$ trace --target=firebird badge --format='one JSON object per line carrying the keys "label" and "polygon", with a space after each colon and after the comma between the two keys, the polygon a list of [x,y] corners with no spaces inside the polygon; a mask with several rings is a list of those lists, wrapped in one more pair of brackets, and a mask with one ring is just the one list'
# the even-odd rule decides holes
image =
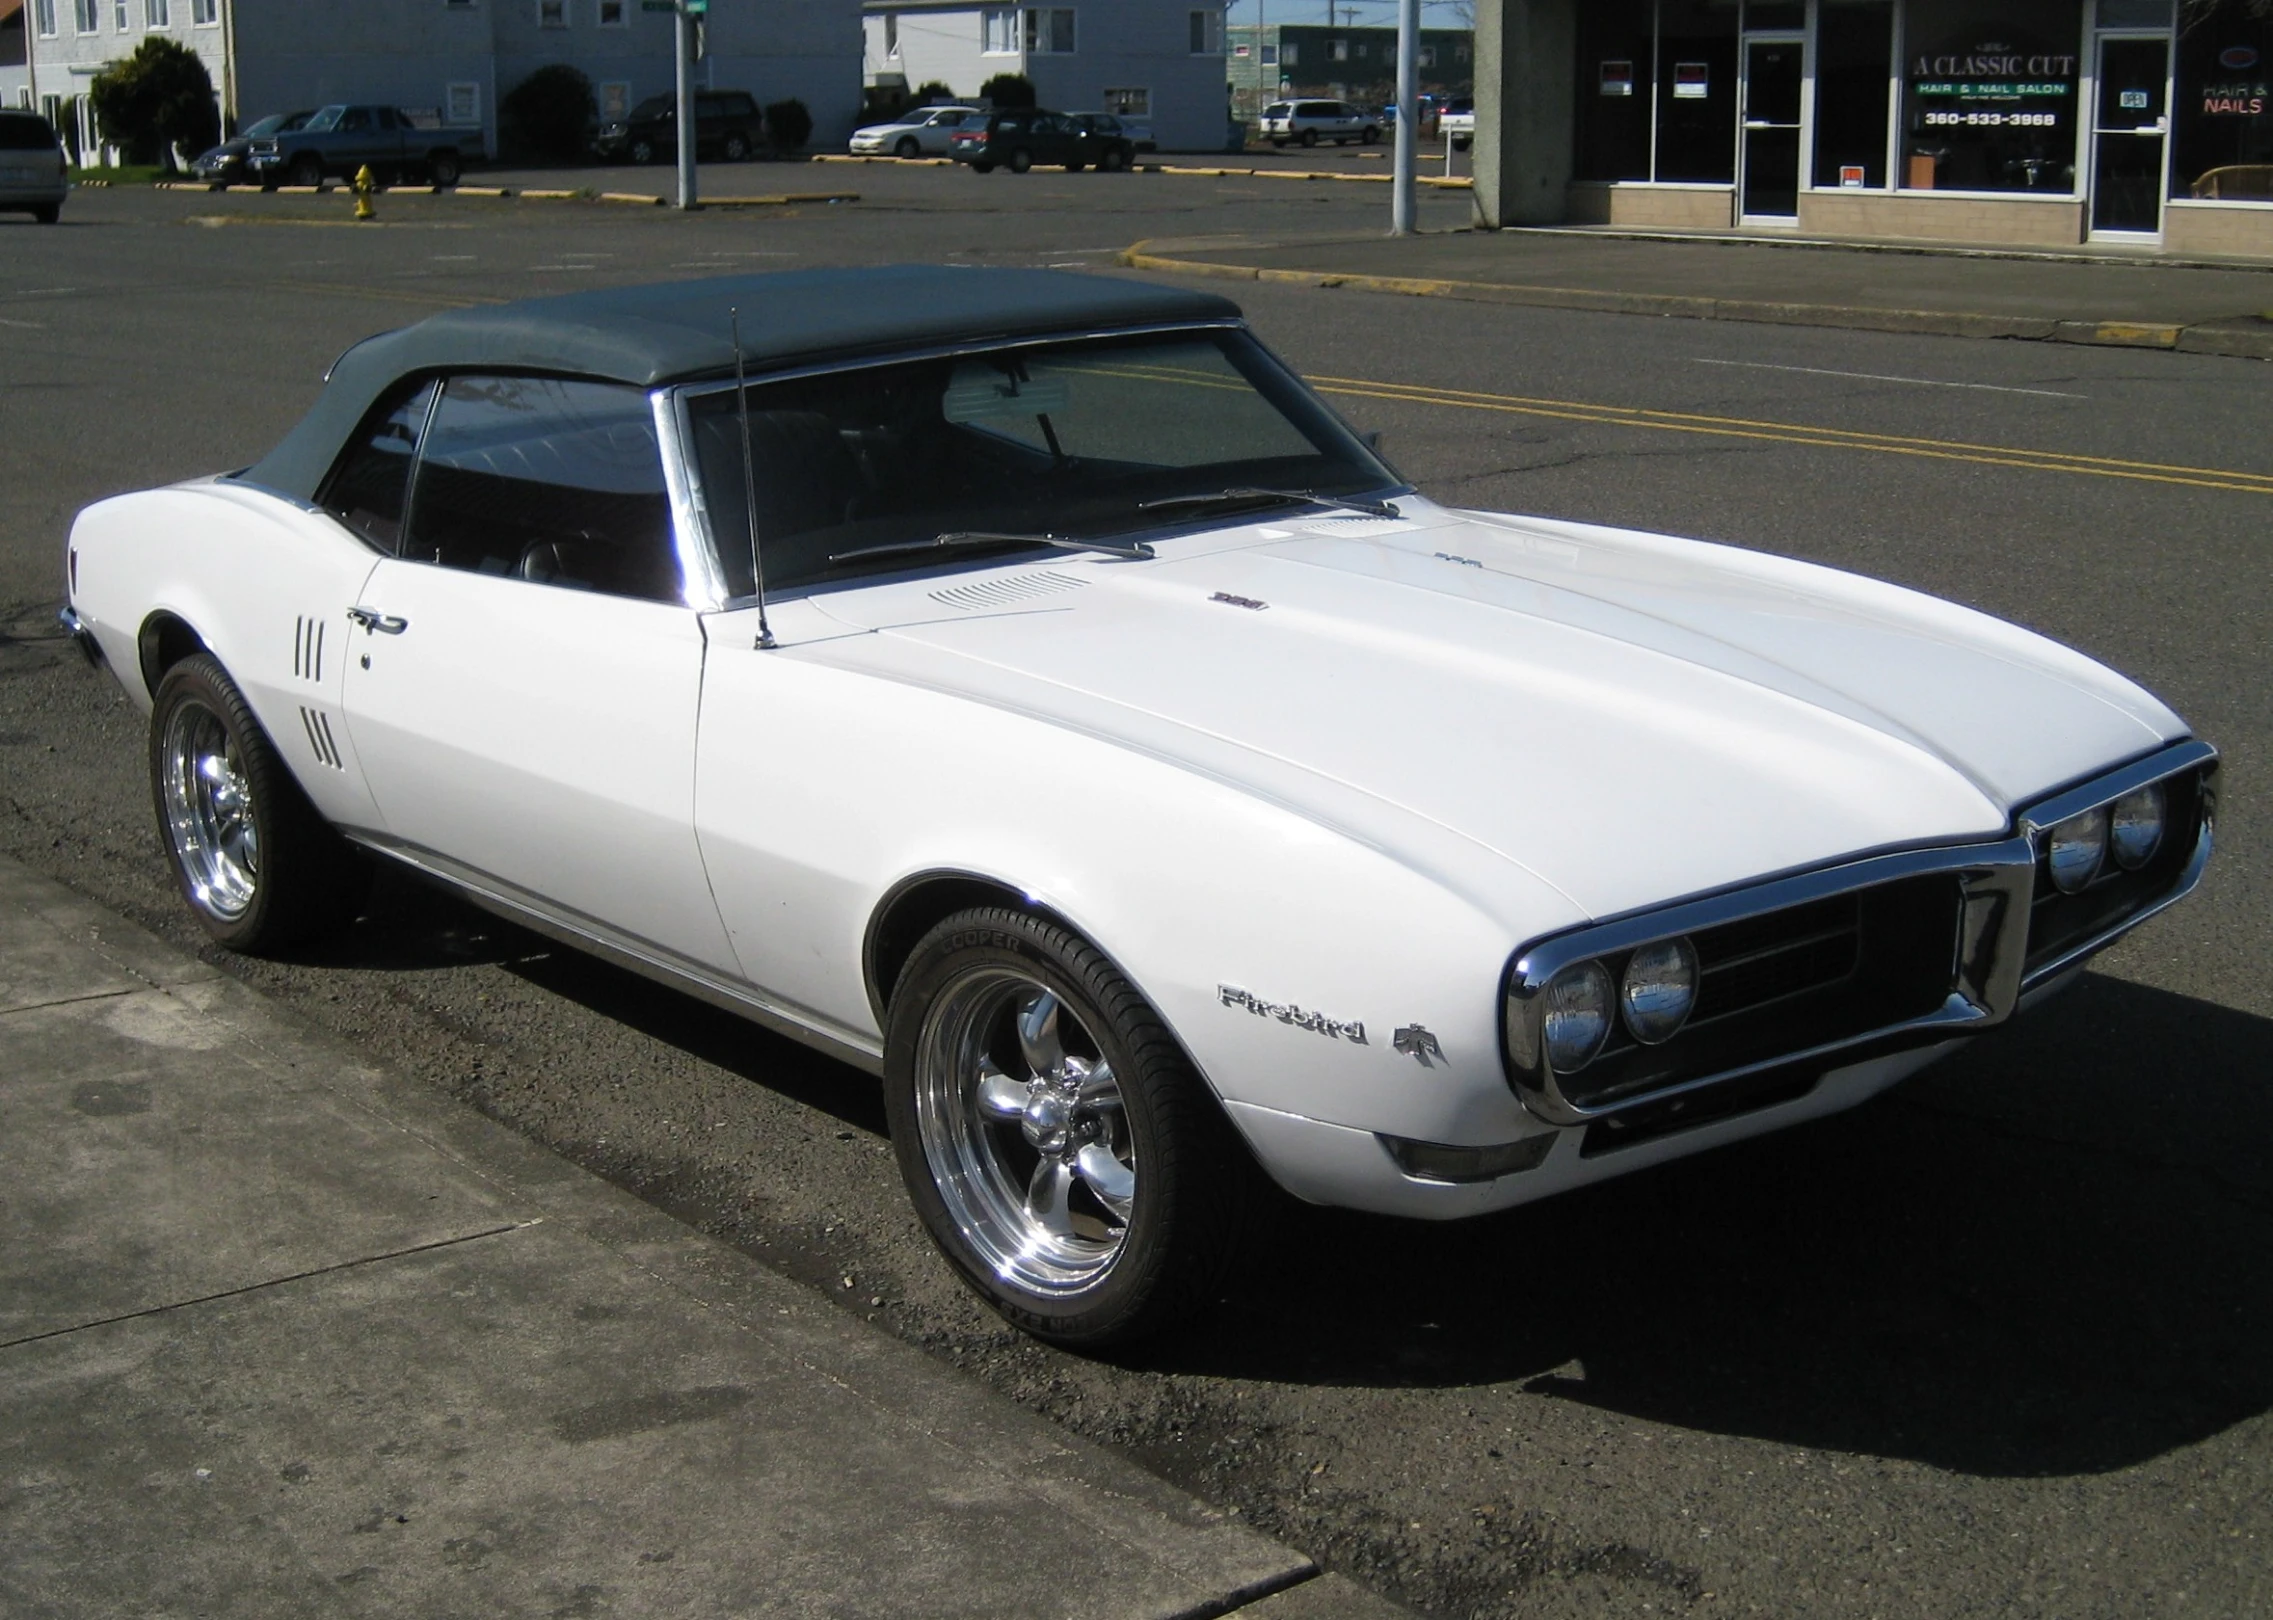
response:
{"label": "firebird badge", "polygon": [[1437,1037],[1423,1026],[1413,1024],[1397,1028],[1393,1034],[1393,1047],[1396,1052],[1414,1057],[1425,1069],[1447,1060]]}
{"label": "firebird badge", "polygon": [[1275,1018],[1279,1022],[1355,1044],[1368,1044],[1363,1022],[1358,1021],[1339,1021],[1292,1004],[1277,1004],[1266,1001],[1241,988],[1226,984],[1218,984],[1219,999],[1223,1005],[1248,1011],[1258,1016]]}

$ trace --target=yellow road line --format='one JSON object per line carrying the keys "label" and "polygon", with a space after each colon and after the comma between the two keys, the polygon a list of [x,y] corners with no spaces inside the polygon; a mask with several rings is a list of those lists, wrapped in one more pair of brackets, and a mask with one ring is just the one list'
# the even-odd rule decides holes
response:
{"label": "yellow road line", "polygon": [[2154,482],[2209,489],[2273,494],[2273,474],[2126,460],[2118,458],[1817,427],[1801,424],[1546,399],[1359,379],[1321,376],[1309,380],[1323,393],[1516,414],[1638,428],[1787,443]]}

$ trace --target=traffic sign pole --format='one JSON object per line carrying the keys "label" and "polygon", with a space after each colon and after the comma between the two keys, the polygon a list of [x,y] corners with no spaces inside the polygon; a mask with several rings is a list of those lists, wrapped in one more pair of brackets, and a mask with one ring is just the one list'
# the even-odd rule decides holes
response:
{"label": "traffic sign pole", "polygon": [[696,146],[697,124],[691,70],[694,23],[687,6],[681,4],[675,11],[678,190],[678,208],[691,211],[698,206],[696,171]]}

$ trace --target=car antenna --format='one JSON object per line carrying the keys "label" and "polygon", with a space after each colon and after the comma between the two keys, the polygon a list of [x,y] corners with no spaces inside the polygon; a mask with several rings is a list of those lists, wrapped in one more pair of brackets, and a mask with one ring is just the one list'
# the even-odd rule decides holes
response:
{"label": "car antenna", "polygon": [[754,478],[754,462],[743,350],[739,334],[738,306],[729,306],[730,328],[735,358],[740,445],[745,486],[746,511],[759,630],[754,644],[756,650],[771,650],[778,646],[768,623],[757,517],[757,502]]}

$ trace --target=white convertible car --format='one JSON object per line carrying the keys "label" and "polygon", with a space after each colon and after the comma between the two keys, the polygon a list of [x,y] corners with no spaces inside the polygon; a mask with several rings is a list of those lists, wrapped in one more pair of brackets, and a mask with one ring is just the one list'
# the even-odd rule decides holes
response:
{"label": "white convertible car", "polygon": [[149,765],[160,829],[189,906],[222,944],[262,952],[354,915],[371,856],[405,864],[498,911],[881,1074],[909,1190],[948,1259],[1013,1322],[1061,1342],[1096,1345],[1157,1327],[1220,1287],[1265,1176],[1304,1200],[1429,1219],[1491,1211],[1856,1104],[1986,1028],[2196,884],[2210,850],[2217,755],[2147,691],[2075,652],[1962,607],[1800,561],[1657,535],[1439,507],[1415,493],[1213,296],[1083,275],[932,267],[685,281],[444,314],[349,350],[305,421],[249,469],[91,506],[69,538],[67,621],[149,715]]}

